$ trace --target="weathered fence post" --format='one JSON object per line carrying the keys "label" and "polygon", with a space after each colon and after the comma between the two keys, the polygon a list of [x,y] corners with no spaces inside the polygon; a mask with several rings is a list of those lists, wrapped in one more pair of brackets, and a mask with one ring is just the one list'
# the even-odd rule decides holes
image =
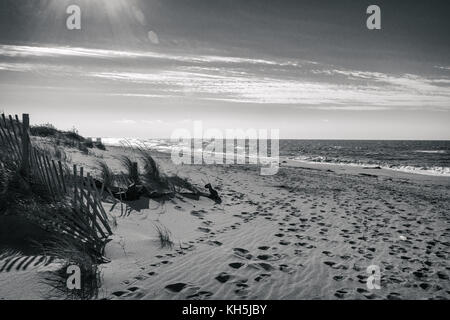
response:
{"label": "weathered fence post", "polygon": [[133,183],[138,184],[139,182],[138,165],[138,163],[136,162],[132,162],[131,173],[131,174],[130,178]]}
{"label": "weathered fence post", "polygon": [[30,176],[29,175],[30,165],[30,159],[29,155],[30,147],[30,139],[28,134],[29,132],[29,114],[22,114],[22,130],[21,134],[22,150],[22,154],[21,173],[26,177]]}

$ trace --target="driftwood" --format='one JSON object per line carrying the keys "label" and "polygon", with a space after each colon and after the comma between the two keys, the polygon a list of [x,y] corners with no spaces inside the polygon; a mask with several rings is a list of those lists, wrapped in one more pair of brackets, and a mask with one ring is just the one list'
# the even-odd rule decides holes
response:
{"label": "driftwood", "polygon": [[[171,199],[177,194],[187,198],[195,200],[199,200],[201,196],[208,198],[219,204],[222,202],[221,198],[216,190],[212,188],[211,184],[208,184],[204,187],[209,190],[209,193],[199,192],[180,192],[176,193],[172,192],[161,192],[150,190],[145,186],[136,183],[132,183],[125,189],[113,186],[113,187],[105,189],[106,192],[111,195],[115,198],[122,201],[133,201],[138,200],[142,197],[146,197],[152,199]],[[103,182],[93,178],[95,187],[99,190],[102,190],[103,186]]]}
{"label": "driftwood", "polygon": [[222,203],[222,201],[218,193],[215,189],[212,188],[211,184],[208,184],[204,186],[209,190],[210,194],[209,196],[206,196],[216,202],[218,204]]}

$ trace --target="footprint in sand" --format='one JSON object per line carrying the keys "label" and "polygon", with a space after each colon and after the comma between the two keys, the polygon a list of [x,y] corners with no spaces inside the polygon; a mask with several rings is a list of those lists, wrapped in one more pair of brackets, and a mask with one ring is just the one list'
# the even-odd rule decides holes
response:
{"label": "footprint in sand", "polygon": [[282,264],[279,266],[279,270],[286,273],[291,274],[295,272],[295,269],[294,269],[288,265],[284,264]]}
{"label": "footprint in sand", "polygon": [[242,267],[243,265],[244,267],[244,263],[236,262],[235,263],[231,263],[228,265],[234,269],[238,269]]}
{"label": "footprint in sand", "polygon": [[135,287],[130,287],[125,290],[127,291],[117,291],[112,293],[113,296],[123,298],[128,298],[137,299],[141,298],[146,294],[142,292],[140,287],[133,286]]}
{"label": "footprint in sand", "polygon": [[200,291],[198,292],[187,296],[186,299],[199,300],[203,300],[208,298],[213,295],[213,293],[208,291]]}
{"label": "footprint in sand", "polygon": [[221,242],[217,241],[215,241],[211,240],[207,242],[208,245],[215,246],[221,246],[222,244]]}
{"label": "footprint in sand", "polygon": [[233,250],[235,255],[242,258],[247,259],[249,260],[253,258],[253,257],[249,252],[248,250],[240,248],[234,248]]}
{"label": "footprint in sand", "polygon": [[272,271],[276,269],[270,264],[263,262],[260,263],[252,263],[248,265],[249,267],[263,270],[268,271]]}
{"label": "footprint in sand", "polygon": [[336,281],[341,281],[345,278],[343,277],[345,276],[337,275],[332,278]]}
{"label": "footprint in sand", "polygon": [[225,283],[233,277],[233,276],[225,272],[220,273],[218,276],[217,275],[215,279],[221,283]]}
{"label": "footprint in sand", "polygon": [[111,294],[117,297],[121,297],[129,293],[126,291],[118,291],[114,292]]}
{"label": "footprint in sand", "polygon": [[393,292],[391,293],[390,293],[385,297],[389,300],[401,300],[401,297],[399,293]]}
{"label": "footprint in sand", "polygon": [[340,289],[336,291],[334,295],[335,296],[340,299],[346,298],[345,297],[348,293],[349,292],[345,289]]}
{"label": "footprint in sand", "polygon": [[265,280],[271,277],[271,274],[265,273],[263,273],[259,275],[254,279],[256,282],[260,282]]}
{"label": "footprint in sand", "polygon": [[258,255],[257,258],[261,260],[268,261],[277,261],[283,258],[284,256],[285,255],[277,254],[272,254],[274,255],[266,254],[261,254],[263,255]]}
{"label": "footprint in sand", "polygon": [[323,263],[329,266],[332,267],[335,265],[336,265],[336,263],[332,261],[326,261]]}
{"label": "footprint in sand", "polygon": [[177,283],[173,284],[169,284],[164,288],[173,293],[177,293],[182,291],[182,290],[188,286],[187,284],[183,283]]}
{"label": "footprint in sand", "polygon": [[331,252],[327,251],[322,251],[323,254],[329,257],[333,257],[334,256]]}

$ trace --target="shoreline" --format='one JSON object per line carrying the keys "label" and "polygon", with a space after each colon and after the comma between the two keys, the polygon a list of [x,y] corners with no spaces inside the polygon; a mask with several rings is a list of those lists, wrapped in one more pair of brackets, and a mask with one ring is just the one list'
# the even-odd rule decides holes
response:
{"label": "shoreline", "polygon": [[[406,166],[397,167],[394,165],[372,164],[368,163],[344,162],[320,161],[314,161],[303,159],[296,159],[292,156],[279,155],[278,159],[281,164],[284,160],[293,166],[300,166],[295,163],[320,166],[323,165],[353,167],[365,169],[379,169],[404,173],[428,176],[432,176],[450,178],[450,167],[433,167],[436,169],[424,169],[423,167],[404,165]],[[133,147],[133,144],[146,139],[137,139],[135,138],[122,140],[114,138],[105,138],[116,140],[114,143],[108,142],[104,144],[113,147]],[[169,154],[172,152],[172,148],[168,146],[167,147],[157,146],[150,146],[148,148],[155,152],[165,153]],[[118,145],[119,141],[127,141],[131,144],[127,146]],[[149,139],[156,141],[160,140],[164,141],[170,139]],[[432,153],[440,154],[442,150],[438,150]],[[222,156],[224,157],[227,155],[222,152]],[[245,155],[245,158],[248,159],[249,155]],[[198,152],[199,156],[202,152]],[[329,141],[328,139],[323,141]],[[312,141],[317,141],[313,139]]]}
{"label": "shoreline", "polygon": [[[322,162],[318,162],[294,159],[289,158],[285,156],[280,156],[279,161],[280,167],[290,167],[307,168],[327,170],[336,170],[339,172],[343,172],[351,174],[355,174],[366,173],[374,175],[378,174],[382,176],[393,177],[398,177],[423,180],[441,180],[443,181],[448,180],[450,183],[450,174],[434,174],[427,172],[418,172],[419,170],[413,172],[409,171],[405,171],[398,169],[384,167],[380,167],[376,165],[369,165],[345,163]],[[166,158],[170,157],[171,151],[162,151],[157,149],[149,148],[153,152]],[[117,148],[122,149],[133,148],[130,146],[126,146],[106,145],[110,148]],[[241,164],[223,164],[225,166],[231,165],[242,166],[252,166],[261,167],[261,165]],[[211,164],[213,165],[221,166],[222,164]],[[204,163],[201,165],[210,166]]]}

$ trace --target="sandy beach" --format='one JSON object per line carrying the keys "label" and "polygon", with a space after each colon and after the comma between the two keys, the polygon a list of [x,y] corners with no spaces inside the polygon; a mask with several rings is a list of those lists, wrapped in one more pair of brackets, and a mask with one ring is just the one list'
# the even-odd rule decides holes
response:
{"label": "sandy beach", "polygon": [[[275,176],[260,176],[258,166],[244,165],[173,165],[168,154],[154,152],[154,156],[163,171],[188,178],[198,187],[210,182],[224,201],[219,205],[206,198],[195,200],[179,197],[162,204],[146,198],[127,203],[127,210],[111,203],[103,203],[107,212],[116,222],[111,242],[107,243],[105,255],[111,261],[100,266],[101,282],[98,299],[446,299],[450,297],[449,267],[448,262],[450,229],[448,214],[449,210],[450,178],[404,173],[381,169],[285,161]],[[41,277],[55,268],[55,262],[18,271],[0,272],[0,298],[5,299],[41,299],[46,297],[47,289]],[[102,159],[116,172],[123,170],[116,156],[122,154],[134,155],[130,148],[108,147],[107,151],[95,150],[86,155],[74,149],[66,150],[72,162],[84,167],[95,174],[97,159]],[[372,265],[379,266],[381,274],[380,289],[370,290],[367,285],[368,273],[367,268]],[[162,248],[154,225],[162,225],[170,231],[173,247]]]}

